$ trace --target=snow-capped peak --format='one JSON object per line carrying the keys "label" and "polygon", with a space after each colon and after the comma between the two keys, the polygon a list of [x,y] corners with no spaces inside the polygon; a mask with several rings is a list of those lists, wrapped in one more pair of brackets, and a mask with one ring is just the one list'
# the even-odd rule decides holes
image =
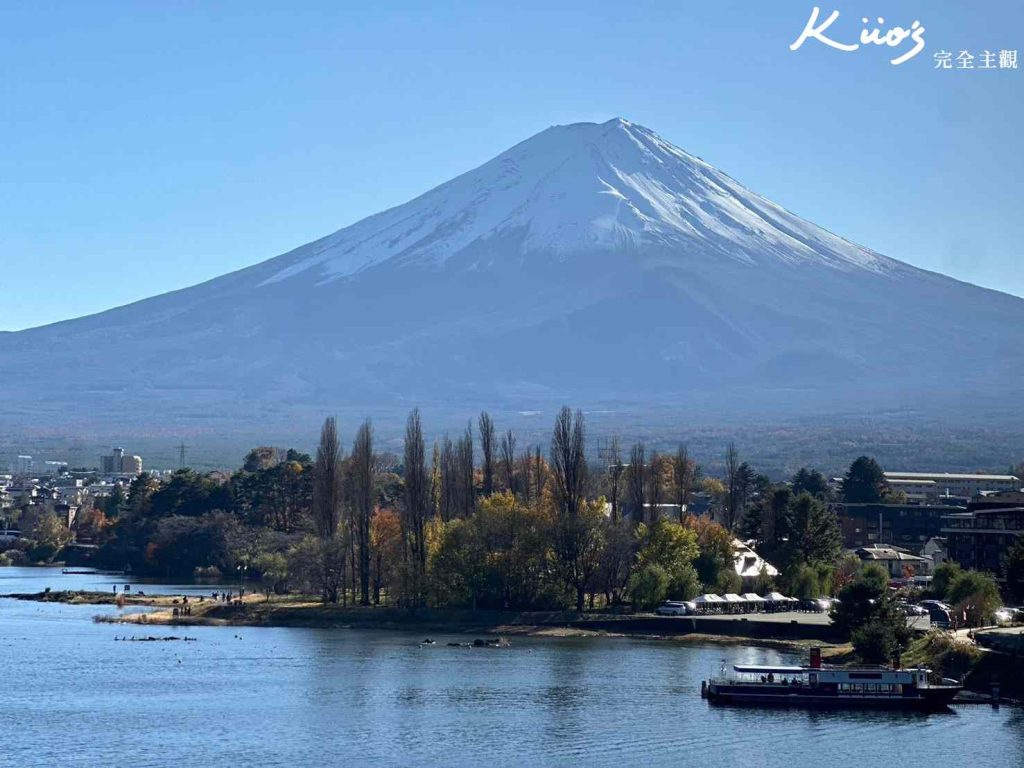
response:
{"label": "snow-capped peak", "polygon": [[844,240],[796,216],[751,191],[707,163],[669,143],[650,130],[620,117],[603,123],[579,123],[548,128],[475,169],[445,183],[407,203],[368,218],[272,261],[276,268],[263,284],[278,282],[316,267],[321,281],[335,280],[387,261],[428,266],[440,265],[471,245],[492,259],[507,258],[511,241],[520,255],[541,250],[557,258],[599,250],[633,250],[643,246],[665,246],[682,258],[697,252],[756,264],[770,261],[788,263],[816,262],[842,269],[860,268],[887,272],[900,264]]}

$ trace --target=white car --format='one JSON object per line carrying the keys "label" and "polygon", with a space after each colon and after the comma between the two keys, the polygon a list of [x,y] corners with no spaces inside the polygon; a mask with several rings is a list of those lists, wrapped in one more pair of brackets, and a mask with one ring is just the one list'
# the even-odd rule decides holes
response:
{"label": "white car", "polygon": [[1002,626],[1009,626],[1021,620],[1021,613],[1020,609],[1009,607],[1002,607],[995,612],[995,620],[997,625]]}
{"label": "white car", "polygon": [[667,616],[673,615],[678,616],[686,615],[695,612],[695,604],[685,601],[666,601],[656,609],[656,614]]}

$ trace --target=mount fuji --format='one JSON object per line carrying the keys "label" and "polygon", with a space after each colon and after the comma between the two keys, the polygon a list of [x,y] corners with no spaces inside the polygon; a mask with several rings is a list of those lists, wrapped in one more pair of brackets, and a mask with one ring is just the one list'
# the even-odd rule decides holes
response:
{"label": "mount fuji", "polygon": [[208,282],[87,317],[0,336],[0,426],[79,425],[115,420],[125,427],[208,420],[227,430],[266,423],[298,424],[346,406],[379,409],[425,406],[520,408],[564,402],[586,407],[690,404],[713,414],[734,411],[833,412],[955,402],[967,412],[974,397],[1020,396],[1024,371],[1024,300],[916,268],[845,240],[791,213],[638,124],[617,120],[551,127],[457,178],[407,202],[270,260]]}

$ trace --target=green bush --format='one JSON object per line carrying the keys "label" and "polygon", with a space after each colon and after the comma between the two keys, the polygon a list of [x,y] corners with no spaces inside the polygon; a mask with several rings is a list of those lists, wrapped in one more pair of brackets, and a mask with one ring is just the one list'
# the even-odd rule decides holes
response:
{"label": "green bush", "polygon": [[959,564],[951,561],[940,564],[935,570],[930,588],[931,596],[936,599],[944,601],[948,599],[950,588],[953,582],[963,574],[963,571]]}
{"label": "green bush", "polygon": [[981,655],[981,651],[968,639],[955,637],[945,632],[931,631],[922,640],[923,664],[942,677],[960,678],[969,672]]}
{"label": "green bush", "polygon": [[19,549],[10,549],[3,553],[10,566],[26,566],[30,564],[30,559],[26,553]]}
{"label": "green bush", "polygon": [[670,577],[670,581],[667,593],[667,598],[675,600],[688,600],[697,596],[701,591],[701,585],[699,577],[692,565],[684,568],[679,569]]}
{"label": "green bush", "polygon": [[48,542],[35,542],[26,552],[27,558],[30,562],[39,563],[46,563],[51,562],[60,550],[55,544]]}
{"label": "green bush", "polygon": [[656,564],[650,564],[645,566],[635,574],[631,580],[630,593],[634,603],[638,609],[647,610],[654,608],[665,599],[669,586],[670,578],[665,569]]}
{"label": "green bush", "polygon": [[769,575],[765,566],[763,566],[754,582],[753,588],[754,594],[763,595],[775,590],[775,579]]}
{"label": "green bush", "polygon": [[951,584],[948,591],[948,600],[955,606],[957,613],[965,617],[968,626],[980,626],[993,623],[995,612],[1001,604],[998,586],[994,579],[988,574],[975,571],[967,571],[960,574]]}
{"label": "green bush", "polygon": [[833,623],[841,634],[846,637],[852,637],[853,632],[864,626],[883,609],[888,601],[888,575],[881,567],[871,564],[863,568],[860,573],[839,592],[839,602],[832,614]]}
{"label": "green bush", "polygon": [[895,605],[888,593],[888,574],[879,566],[872,564],[863,568],[856,578],[839,591],[840,602],[832,614],[833,623],[837,630],[850,639],[858,656],[866,663],[885,663],[891,661],[910,644],[911,634],[906,617]]}
{"label": "green bush", "polygon": [[719,576],[715,586],[716,590],[719,594],[738,593],[742,588],[742,578],[733,570],[724,570],[719,573]]}
{"label": "green bush", "polygon": [[[819,598],[827,593],[827,587],[822,587],[822,575],[817,567],[807,564],[801,564],[792,569],[783,576],[783,587],[793,596],[799,598]],[[827,573],[824,580],[829,581]]]}
{"label": "green bush", "polygon": [[906,637],[900,633],[898,628],[894,622],[880,618],[873,618],[852,633],[851,640],[854,649],[861,660],[867,663],[877,663],[882,664],[890,662],[902,651],[906,644]]}

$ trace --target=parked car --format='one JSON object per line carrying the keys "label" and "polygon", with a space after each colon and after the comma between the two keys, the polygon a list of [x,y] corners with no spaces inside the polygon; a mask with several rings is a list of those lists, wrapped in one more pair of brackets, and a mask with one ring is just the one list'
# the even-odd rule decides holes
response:
{"label": "parked car", "polygon": [[798,606],[799,610],[807,612],[822,613],[828,611],[830,606],[827,600],[821,599],[806,598],[799,601]]}
{"label": "parked car", "polygon": [[921,617],[930,615],[928,609],[922,606],[905,603],[898,603],[897,607],[903,611],[906,616],[911,617]]}
{"label": "parked car", "polygon": [[673,615],[680,616],[695,613],[696,609],[695,604],[684,601],[666,601],[656,609],[656,613],[660,615],[669,616]]}
{"label": "parked car", "polygon": [[931,623],[940,628],[948,628],[952,623],[952,618],[951,607],[941,601],[931,600],[924,600],[918,604],[920,608],[924,609],[928,613]]}
{"label": "parked car", "polygon": [[1011,625],[1020,621],[1024,618],[1021,609],[1010,607],[1002,607],[995,612],[995,620],[997,625],[1004,626]]}

